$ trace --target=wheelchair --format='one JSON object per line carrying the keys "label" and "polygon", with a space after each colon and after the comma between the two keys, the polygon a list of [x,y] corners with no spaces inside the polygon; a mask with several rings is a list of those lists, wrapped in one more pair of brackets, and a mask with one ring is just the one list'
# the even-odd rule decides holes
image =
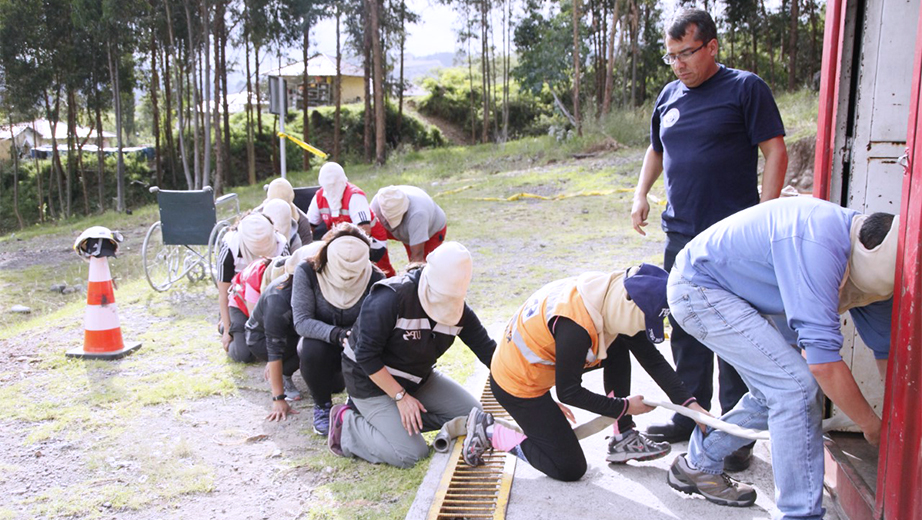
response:
{"label": "wheelchair", "polygon": [[[142,259],[145,275],[151,287],[162,293],[184,277],[193,282],[210,277],[215,284],[217,276],[216,265],[224,235],[240,213],[239,200],[236,193],[227,194],[215,200],[212,187],[208,186],[201,190],[162,190],[155,186],[150,188],[150,192],[157,195],[160,219],[149,228],[142,246]],[[218,220],[219,209],[223,215],[233,211],[231,215]]]}

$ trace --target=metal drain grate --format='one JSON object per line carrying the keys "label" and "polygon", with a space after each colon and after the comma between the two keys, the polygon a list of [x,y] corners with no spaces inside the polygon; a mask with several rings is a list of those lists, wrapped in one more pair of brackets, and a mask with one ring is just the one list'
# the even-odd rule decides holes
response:
{"label": "metal drain grate", "polygon": [[[459,437],[456,441],[428,516],[428,520],[497,519],[504,519],[517,459],[514,455],[496,451],[491,451],[484,454],[485,465],[477,467],[468,466],[461,456],[462,441],[464,437]],[[487,381],[481,399],[484,410],[500,418],[511,419],[507,412],[497,403]]]}

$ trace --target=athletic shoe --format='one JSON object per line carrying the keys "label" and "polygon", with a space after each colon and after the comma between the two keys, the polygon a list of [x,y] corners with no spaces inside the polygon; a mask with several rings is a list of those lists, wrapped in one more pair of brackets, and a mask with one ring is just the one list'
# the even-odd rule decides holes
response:
{"label": "athletic shoe", "polygon": [[323,436],[328,436],[330,427],[330,416],[332,405],[333,404],[328,402],[322,405],[314,405],[313,412],[313,422],[312,424],[314,433]]}
{"label": "athletic shoe", "polygon": [[755,442],[753,442],[738,449],[724,459],[724,472],[740,472],[749,468],[751,463],[752,455]]}
{"label": "athletic shoe", "polygon": [[649,439],[655,442],[667,442],[671,443],[688,441],[695,427],[694,423],[689,420],[689,424],[675,422],[674,418],[664,423],[650,425],[645,432],[645,436]]}
{"label": "athletic shoe", "polygon": [[643,434],[634,429],[632,429],[622,435],[622,440],[617,440],[613,435],[608,447],[608,453],[606,461],[619,464],[625,463],[629,460],[645,461],[660,458],[666,456],[671,450],[671,444],[664,442],[655,442],[649,439]]}
{"label": "athletic shoe", "polygon": [[462,455],[464,460],[468,465],[477,466],[484,464],[483,455],[488,449],[492,449],[492,445],[486,431],[488,426],[494,424],[494,419],[492,415],[482,411],[478,408],[474,406],[468,416],[466,426],[466,436],[462,448]]}
{"label": "athletic shoe", "polygon": [[302,399],[301,395],[299,391],[292,380],[292,376],[283,376],[283,384],[284,392],[286,395],[286,400],[291,401],[298,401]]}
{"label": "athletic shoe", "polygon": [[689,494],[697,493],[703,496],[709,501],[721,505],[739,507],[746,507],[752,505],[756,499],[756,492],[752,487],[734,480],[725,473],[713,475],[690,467],[684,453],[675,459],[667,475],[667,482],[673,488],[681,492]]}
{"label": "athletic shoe", "polygon": [[341,442],[343,422],[343,414],[348,405],[335,405],[330,409],[329,418],[328,446],[331,452],[338,456],[344,456],[341,446]]}

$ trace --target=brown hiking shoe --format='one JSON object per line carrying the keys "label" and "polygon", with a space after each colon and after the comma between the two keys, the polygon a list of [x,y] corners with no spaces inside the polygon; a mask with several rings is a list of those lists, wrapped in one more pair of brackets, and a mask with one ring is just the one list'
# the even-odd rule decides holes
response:
{"label": "brown hiking shoe", "polygon": [[721,505],[740,507],[746,507],[752,505],[756,499],[756,492],[752,487],[732,479],[725,473],[713,475],[690,467],[684,453],[675,459],[667,475],[667,482],[674,489],[689,494],[697,493],[703,496],[709,501]]}

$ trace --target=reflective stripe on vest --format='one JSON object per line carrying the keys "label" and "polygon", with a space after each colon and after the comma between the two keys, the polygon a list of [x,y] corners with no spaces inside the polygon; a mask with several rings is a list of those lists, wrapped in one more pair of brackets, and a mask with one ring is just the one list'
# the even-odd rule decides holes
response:
{"label": "reflective stripe on vest", "polygon": [[534,364],[539,364],[551,366],[555,366],[554,362],[544,359],[540,357],[528,347],[524,339],[518,331],[517,323],[513,323],[512,340],[518,349],[519,351],[528,362]]}
{"label": "reflective stripe on vest", "polygon": [[[394,376],[399,377],[417,384],[421,383],[423,379],[422,378],[401,370],[385,365],[384,367],[387,372]],[[347,340],[344,344],[344,350],[343,352],[349,360],[357,363],[354,352]]]}

